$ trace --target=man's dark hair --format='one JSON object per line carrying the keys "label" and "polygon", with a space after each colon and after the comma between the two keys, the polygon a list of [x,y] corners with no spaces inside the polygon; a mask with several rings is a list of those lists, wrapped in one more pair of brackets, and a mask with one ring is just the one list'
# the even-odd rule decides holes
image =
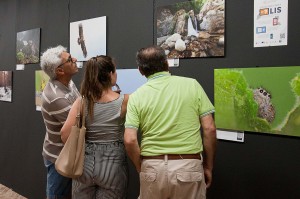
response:
{"label": "man's dark hair", "polygon": [[164,49],[158,46],[153,45],[155,46],[150,46],[139,50],[136,55],[136,61],[138,66],[144,75],[147,77],[155,73],[164,71],[168,71],[168,64]]}

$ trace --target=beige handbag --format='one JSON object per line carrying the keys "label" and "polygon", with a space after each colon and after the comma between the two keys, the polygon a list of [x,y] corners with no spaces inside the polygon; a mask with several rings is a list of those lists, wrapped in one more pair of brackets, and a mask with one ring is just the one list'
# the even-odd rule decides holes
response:
{"label": "beige handbag", "polygon": [[[76,178],[82,175],[83,169],[84,160],[85,146],[85,133],[86,135],[85,121],[84,106],[85,108],[84,98],[82,97],[81,101],[81,105],[78,109],[78,113],[76,117],[76,125],[72,127],[71,132],[66,142],[57,159],[55,163],[55,167],[58,173],[66,177],[72,178]],[[79,123],[82,123],[81,128]],[[81,122],[80,121],[81,118]]]}

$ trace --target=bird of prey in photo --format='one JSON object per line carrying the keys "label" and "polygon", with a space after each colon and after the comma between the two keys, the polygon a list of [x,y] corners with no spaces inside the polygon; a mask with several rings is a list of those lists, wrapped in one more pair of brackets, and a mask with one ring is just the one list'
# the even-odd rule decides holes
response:
{"label": "bird of prey in photo", "polygon": [[83,54],[86,59],[87,55],[87,52],[84,38],[83,31],[83,27],[81,23],[77,26],[79,26],[79,37],[77,41],[79,46],[80,44],[81,46],[81,47]]}

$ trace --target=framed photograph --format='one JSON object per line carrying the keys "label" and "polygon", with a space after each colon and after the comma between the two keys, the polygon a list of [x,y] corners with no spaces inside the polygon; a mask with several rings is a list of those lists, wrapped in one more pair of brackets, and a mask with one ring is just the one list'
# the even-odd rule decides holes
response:
{"label": "framed photograph", "polygon": [[12,102],[12,71],[0,71],[0,101]]}
{"label": "framed photograph", "polygon": [[180,58],[203,57],[223,57],[225,53],[225,0],[197,0],[193,1],[189,1],[181,2],[169,5],[157,6],[155,10],[155,23],[154,27],[155,31],[155,43],[165,49],[165,51],[169,59]]}
{"label": "framed photograph", "polygon": [[147,78],[144,76],[142,76],[138,69],[117,69],[117,83],[121,92],[121,94],[130,94],[137,90],[138,88],[147,82]]}
{"label": "framed photograph", "polygon": [[92,57],[99,55],[106,55],[106,16],[101,16],[103,17],[94,18],[70,23],[70,54],[74,57],[79,61],[86,61]]}
{"label": "framed photograph", "polygon": [[37,29],[33,29],[20,32],[17,33],[16,50],[16,56],[17,64],[30,64],[39,63],[40,53],[40,28],[35,28]]}
{"label": "framed photograph", "polygon": [[247,68],[223,69],[214,69],[214,87],[215,117],[216,125],[218,129],[256,132],[295,136],[300,136],[300,66],[289,66],[284,67],[269,67]]}
{"label": "framed photograph", "polygon": [[42,70],[39,70],[35,71],[35,98],[36,110],[39,111],[41,110],[41,104],[42,94],[45,87],[49,80],[49,76]]}

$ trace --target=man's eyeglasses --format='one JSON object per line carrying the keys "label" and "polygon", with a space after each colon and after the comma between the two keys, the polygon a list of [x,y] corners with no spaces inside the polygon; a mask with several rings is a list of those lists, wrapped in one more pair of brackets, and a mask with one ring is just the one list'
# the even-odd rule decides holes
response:
{"label": "man's eyeglasses", "polygon": [[64,65],[65,63],[70,62],[75,63],[76,61],[75,62],[71,56],[70,54],[68,58],[65,62],[64,62],[58,66],[56,67],[60,67]]}

